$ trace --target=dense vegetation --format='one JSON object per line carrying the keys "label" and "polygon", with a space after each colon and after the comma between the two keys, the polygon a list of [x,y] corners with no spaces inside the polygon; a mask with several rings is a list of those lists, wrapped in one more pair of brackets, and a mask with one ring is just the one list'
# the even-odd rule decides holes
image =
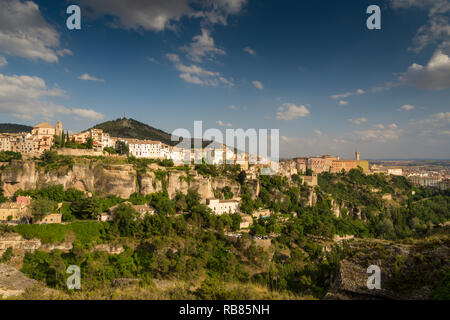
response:
{"label": "dense vegetation", "polygon": [[31,133],[33,127],[24,125],[7,123],[0,123],[0,132],[5,133],[16,133],[27,132]]}
{"label": "dense vegetation", "polygon": [[[185,194],[179,192],[171,200],[166,190],[144,196],[135,193],[128,199],[95,195],[88,197],[82,191],[55,186],[32,190],[18,190],[14,196],[27,195],[32,197],[36,212],[48,210],[39,208],[62,202],[63,220],[74,222],[63,225],[20,225],[13,229],[28,239],[38,238],[44,243],[73,242],[73,249],[68,252],[59,251],[27,253],[24,258],[22,271],[33,278],[45,282],[48,286],[65,290],[66,267],[73,264],[81,266],[83,278],[83,292],[98,292],[110,287],[111,281],[117,278],[140,278],[143,286],[153,287],[156,279],[185,283],[170,297],[181,299],[224,299],[261,297],[253,291],[245,295],[235,287],[260,288],[283,296],[323,298],[330,287],[330,280],[336,273],[340,260],[357,254],[346,245],[334,246],[332,240],[334,235],[354,235],[360,238],[374,238],[401,241],[410,241],[432,235],[436,227],[450,219],[450,193],[414,187],[405,178],[385,175],[365,175],[359,170],[353,170],[346,174],[320,174],[317,188],[311,188],[302,184],[301,176],[294,175],[290,178],[277,176],[261,176],[259,196],[252,196],[250,183],[239,166],[214,167],[203,163],[196,166],[198,173],[207,176],[225,176],[241,185],[241,212],[250,214],[264,208],[275,213],[266,217],[254,218],[248,234],[236,235],[243,217],[238,214],[216,216],[205,206],[200,203],[200,195],[191,189]],[[408,261],[394,260],[393,287],[405,289],[401,270],[410,269],[417,273],[424,273],[423,268],[442,263],[418,252]],[[442,268],[432,274],[433,298],[448,297],[448,271]],[[97,244],[119,244],[125,249],[122,253],[114,255],[92,249]],[[141,217],[127,202],[136,205],[148,204],[156,209],[157,214]],[[101,213],[118,204],[113,222],[92,221]],[[153,161],[129,158],[136,170],[144,172]],[[213,191],[218,198],[228,199],[233,196],[230,186]],[[48,153],[41,161],[50,165],[61,160]],[[153,171],[157,179],[165,180],[166,170]],[[169,170],[173,170],[173,162],[157,163]],[[423,267],[412,268],[422,258]],[[259,240],[254,236],[268,237],[272,240]],[[340,206],[340,217],[335,214],[336,206]],[[314,206],[309,205],[314,197]],[[381,256],[386,254],[380,249]]]}
{"label": "dense vegetation", "polygon": [[115,120],[105,122],[95,125],[93,128],[100,129],[114,137],[130,138],[146,140],[146,139],[150,140],[159,141],[169,145],[174,145],[174,142],[171,141],[171,135],[161,130],[157,129],[133,119],[120,118]]}
{"label": "dense vegetation", "polygon": [[9,162],[12,160],[22,160],[22,155],[23,154],[10,151],[0,151],[0,162]]}

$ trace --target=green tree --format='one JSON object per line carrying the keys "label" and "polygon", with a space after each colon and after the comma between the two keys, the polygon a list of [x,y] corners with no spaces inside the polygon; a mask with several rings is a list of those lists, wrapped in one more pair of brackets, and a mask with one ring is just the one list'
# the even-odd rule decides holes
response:
{"label": "green tree", "polygon": [[2,188],[0,186],[0,203],[6,202],[8,199],[8,198],[4,196],[4,192]]}
{"label": "green tree", "polygon": [[132,236],[139,230],[139,224],[137,220],[138,214],[133,208],[125,204],[120,204],[116,210],[114,214],[114,220],[113,225],[117,230],[121,236],[125,237]]}
{"label": "green tree", "polygon": [[33,220],[37,221],[41,221],[46,215],[56,212],[57,207],[57,203],[54,201],[46,199],[36,199],[31,202],[31,209],[33,216]]}
{"label": "green tree", "polygon": [[121,155],[128,155],[129,151],[129,146],[123,141],[117,141],[115,150],[116,150],[117,153]]}
{"label": "green tree", "polygon": [[96,219],[102,211],[102,206],[101,202],[98,198],[92,197],[76,200],[71,204],[70,208],[73,214],[77,217],[81,219]]}
{"label": "green tree", "polygon": [[93,144],[94,142],[92,138],[90,137],[89,136],[86,140],[86,145],[87,149],[93,149]]}

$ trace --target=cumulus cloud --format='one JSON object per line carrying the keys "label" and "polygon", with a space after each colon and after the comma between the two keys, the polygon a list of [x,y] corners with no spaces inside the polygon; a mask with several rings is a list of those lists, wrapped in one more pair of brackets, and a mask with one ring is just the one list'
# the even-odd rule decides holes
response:
{"label": "cumulus cloud", "polygon": [[276,114],[276,119],[279,120],[292,120],[300,117],[304,117],[309,116],[310,112],[305,105],[297,106],[295,104],[291,103],[286,103],[278,107],[278,111]]}
{"label": "cumulus cloud", "polygon": [[0,68],[5,66],[9,63],[8,62],[5,57],[1,56],[0,57]]}
{"label": "cumulus cloud", "polygon": [[90,75],[86,73],[82,74],[82,75],[78,77],[78,79],[86,81],[93,81],[100,82],[104,82],[104,79],[98,78]]}
{"label": "cumulus cloud", "polygon": [[447,0],[392,0],[391,3],[394,8],[406,9],[415,7],[422,8],[429,10],[428,15],[428,19],[425,25],[421,26],[417,32],[413,40],[413,45],[408,49],[419,52],[428,46],[434,44],[442,45],[446,46],[445,42],[448,42],[450,38],[450,24],[449,20],[450,6],[450,2]]}
{"label": "cumulus cloud", "polygon": [[338,104],[342,106],[344,105],[348,105],[348,102],[343,100],[340,100]]}
{"label": "cumulus cloud", "polygon": [[253,49],[247,46],[248,47],[243,48],[243,51],[246,52],[251,55],[255,55],[256,53]]}
{"label": "cumulus cloud", "polygon": [[358,131],[354,131],[351,138],[361,141],[368,142],[366,141],[378,142],[383,143],[391,141],[398,140],[401,132],[396,126],[395,128],[383,129],[371,129]]}
{"label": "cumulus cloud", "polygon": [[148,59],[146,60],[155,64],[159,64],[159,63],[155,58],[151,57],[147,57],[146,59]]}
{"label": "cumulus cloud", "polygon": [[57,51],[57,55],[62,57],[66,55],[68,55],[73,56],[73,52],[69,49],[65,48]]}
{"label": "cumulus cloud", "polygon": [[407,71],[399,76],[400,83],[411,85],[421,89],[434,90],[442,90],[450,87],[450,60],[449,56],[443,53],[442,50],[437,50],[428,63],[424,66],[415,63],[410,66]]}
{"label": "cumulus cloud", "polygon": [[324,133],[320,130],[317,129],[315,130],[314,131],[317,136],[322,136],[323,134]]}
{"label": "cumulus cloud", "polygon": [[354,124],[358,125],[363,123],[367,123],[368,121],[368,119],[364,117],[360,117],[362,118],[353,119],[349,119],[348,121]]}
{"label": "cumulus cloud", "polygon": [[332,99],[343,99],[347,98],[351,96],[357,95],[361,95],[365,93],[365,91],[361,89],[359,89],[353,92],[349,92],[341,94],[336,94],[331,96]]}
{"label": "cumulus cloud", "polygon": [[252,81],[252,83],[254,86],[256,88],[260,90],[263,90],[264,88],[263,84],[260,81],[256,80],[254,81]]}
{"label": "cumulus cloud", "polygon": [[187,55],[192,61],[200,63],[204,57],[213,57],[216,55],[224,55],[227,53],[223,50],[215,47],[214,39],[211,36],[209,31],[202,27],[202,34],[193,37],[192,42],[189,46],[184,46],[180,49],[188,53]]}
{"label": "cumulus cloud", "polygon": [[232,127],[232,124],[230,123],[224,123],[223,121],[219,120],[215,122],[217,123],[215,124],[217,124],[224,127]]}
{"label": "cumulus cloud", "polygon": [[403,105],[402,108],[401,106],[399,110],[402,111],[409,111],[415,109],[415,106],[406,104],[407,105]]}
{"label": "cumulus cloud", "polygon": [[88,9],[93,18],[107,16],[112,17],[113,21],[111,26],[131,30],[139,30],[162,31],[166,29],[175,29],[178,22],[185,17],[202,19],[204,24],[221,24],[226,25],[228,16],[240,13],[247,1],[248,0],[211,0],[207,1],[187,0],[129,0],[125,1],[121,0],[79,0],[82,4],[84,8]]}
{"label": "cumulus cloud", "polygon": [[228,109],[232,110],[236,110],[239,108],[235,105],[231,105],[227,107]]}
{"label": "cumulus cloud", "polygon": [[175,67],[180,73],[179,77],[188,83],[200,85],[213,86],[217,86],[221,84],[227,87],[231,87],[235,84],[231,81],[222,76],[219,72],[215,72],[207,70],[197,65],[192,64],[188,65],[183,64],[177,54],[170,53],[166,54],[166,58],[170,60],[174,65]]}
{"label": "cumulus cloud", "polygon": [[42,78],[24,75],[18,76],[19,75],[7,76],[0,73],[0,113],[5,113],[17,118],[24,119],[52,119],[55,114],[72,115],[81,118],[91,120],[100,120],[104,118],[103,115],[91,109],[71,108],[48,101],[47,99],[53,97],[61,97],[65,96],[65,92],[58,87],[48,88],[45,82]]}
{"label": "cumulus cloud", "polygon": [[59,36],[55,29],[46,22],[40,13],[38,5],[32,1],[23,2],[18,0],[3,0],[0,12],[0,52],[6,55],[15,56],[36,60],[40,59],[50,63],[58,61],[58,55],[55,49],[59,47],[60,43]]}

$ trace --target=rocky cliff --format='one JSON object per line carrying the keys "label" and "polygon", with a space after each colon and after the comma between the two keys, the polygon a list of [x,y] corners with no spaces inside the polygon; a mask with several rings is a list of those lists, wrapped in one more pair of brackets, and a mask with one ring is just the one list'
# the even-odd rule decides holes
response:
{"label": "rocky cliff", "polygon": [[[353,241],[349,244],[347,257],[340,262],[338,272],[325,298],[343,300],[349,299],[390,300],[404,299],[411,300],[419,300],[428,299],[430,295],[443,276],[443,271],[450,267],[450,239],[446,236],[439,238],[434,237],[414,241],[394,242],[371,239]],[[369,275],[366,270],[371,264],[380,267],[380,289],[368,289],[367,282]]]}
{"label": "rocky cliff", "polygon": [[[41,168],[33,161],[13,161],[10,165],[5,167],[1,172],[1,185],[5,195],[10,197],[19,189],[26,190],[54,185],[61,185],[66,189],[72,187],[87,192],[103,195],[113,195],[123,198],[129,198],[131,194],[137,192],[143,195],[161,191],[166,187],[170,197],[173,198],[178,191],[186,194],[189,189],[195,190],[200,194],[203,203],[209,198],[214,196],[214,191],[229,186],[236,197],[240,195],[240,184],[224,177],[206,177],[198,175],[195,171],[188,173],[182,170],[168,170],[163,179],[154,172],[158,170],[167,170],[163,168],[148,167],[144,172],[138,171],[130,164],[106,164],[99,162],[76,163],[68,170],[45,170]],[[253,197],[257,197],[259,190],[259,181],[250,181],[249,186]]]}

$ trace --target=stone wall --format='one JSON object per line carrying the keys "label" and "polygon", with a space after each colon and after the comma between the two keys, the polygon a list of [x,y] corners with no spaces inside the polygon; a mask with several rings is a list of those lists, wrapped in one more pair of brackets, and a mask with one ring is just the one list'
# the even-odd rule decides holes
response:
{"label": "stone wall", "polygon": [[56,151],[59,155],[72,156],[102,156],[104,155],[102,151],[95,151],[92,149],[79,149],[67,148],[63,148],[61,149],[57,149]]}

